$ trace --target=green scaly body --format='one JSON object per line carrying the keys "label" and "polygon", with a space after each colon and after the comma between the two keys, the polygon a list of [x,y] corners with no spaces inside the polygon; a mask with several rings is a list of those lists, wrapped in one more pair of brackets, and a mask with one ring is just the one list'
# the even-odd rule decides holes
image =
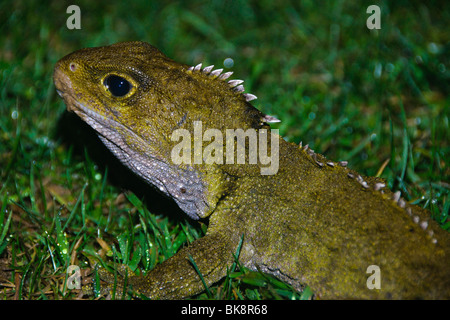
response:
{"label": "green scaly body", "polygon": [[[208,286],[221,279],[232,262],[240,240],[244,239],[239,258],[242,265],[272,274],[300,289],[309,284],[318,298],[450,298],[450,236],[431,220],[428,212],[403,200],[399,195],[388,190],[381,179],[361,176],[341,162],[333,162],[305,147],[286,142],[279,135],[272,138],[279,140],[279,169],[275,175],[261,175],[262,164],[173,164],[170,151],[178,144],[170,138],[175,129],[185,129],[193,135],[195,121],[203,121],[203,130],[214,128],[225,134],[225,129],[270,129],[268,123],[276,120],[259,112],[248,102],[256,97],[244,93],[239,82],[230,82],[211,68],[191,67],[170,60],[154,47],[142,42],[125,42],[106,47],[83,49],[62,58],[55,67],[54,77],[56,88],[67,104],[68,109],[75,112],[98,132],[100,138],[121,161],[138,175],[170,197],[192,218],[209,218],[209,227],[206,235],[158,266],[144,277],[131,276],[128,281],[135,291],[153,298],[183,298],[202,291],[204,285],[187,257],[192,256]],[[115,96],[104,82],[111,74],[126,80],[131,86],[124,96]],[[367,268],[372,265],[380,267],[381,289],[368,289],[367,284]],[[203,141],[203,148],[211,142]]]}

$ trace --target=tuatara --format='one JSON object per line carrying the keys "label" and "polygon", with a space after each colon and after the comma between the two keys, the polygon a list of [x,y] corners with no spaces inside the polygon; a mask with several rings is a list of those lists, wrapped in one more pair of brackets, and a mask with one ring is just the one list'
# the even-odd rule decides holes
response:
{"label": "tuatara", "polygon": [[[287,142],[270,129],[270,123],[278,120],[261,112],[249,103],[257,97],[245,92],[241,80],[229,80],[230,73],[199,65],[191,67],[171,60],[156,48],[144,42],[125,42],[103,47],[82,49],[66,56],[55,65],[54,78],[56,89],[68,107],[92,127],[112,153],[136,174],[171,198],[193,219],[210,219],[207,234],[156,267],[145,276],[129,276],[128,281],[134,291],[152,298],[182,298],[201,292],[204,286],[190,259],[194,261],[208,286],[224,277],[242,240],[239,256],[240,263],[249,268],[275,275],[300,291],[306,284],[322,299],[345,298],[450,298],[450,235],[430,219],[430,213],[405,201],[399,193],[390,191],[382,179],[363,176],[347,167],[346,161],[331,161],[308,147]],[[226,137],[227,129],[241,129],[249,133],[253,130],[260,137],[265,137],[259,145],[278,162],[272,174],[262,171],[269,166],[263,157],[250,158],[253,140],[249,138],[244,145],[246,153],[242,161],[218,161],[219,148],[209,153],[205,151],[214,142],[221,146],[220,137]],[[378,285],[374,288],[367,283],[372,270],[378,270]],[[208,129],[215,129],[212,134],[196,140],[196,133],[206,134]],[[236,146],[233,156],[238,152],[238,138],[230,143]],[[188,139],[186,148],[180,148],[181,139]]]}

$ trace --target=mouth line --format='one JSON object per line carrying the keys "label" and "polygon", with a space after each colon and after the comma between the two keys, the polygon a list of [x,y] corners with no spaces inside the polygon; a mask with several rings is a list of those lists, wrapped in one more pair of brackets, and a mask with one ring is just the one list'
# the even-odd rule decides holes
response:
{"label": "mouth line", "polygon": [[[147,142],[123,124],[108,118],[88,108],[80,102],[76,100],[69,94],[65,99],[67,104],[67,98],[71,99],[70,110],[74,112],[96,131],[102,141],[123,163],[133,171],[152,184],[157,190],[174,198],[180,203],[189,203],[189,201],[180,198],[166,185],[166,181],[157,175],[151,175],[143,174],[142,168],[148,168],[148,160],[160,164],[159,166],[167,166],[167,163],[156,157],[151,156],[147,154],[142,154],[138,151],[128,147],[126,141],[122,139],[123,135],[119,135],[119,139],[115,139],[120,129],[135,137],[133,138],[138,139],[140,144],[147,144]],[[199,216],[190,216],[196,220]],[[61,90],[58,94],[66,95]],[[133,158],[133,161],[128,160]]]}
{"label": "mouth line", "polygon": [[[142,154],[146,154],[145,149],[149,149],[149,142],[139,135],[126,125],[116,119],[117,116],[111,111],[109,117],[96,111],[95,106],[86,106],[86,104],[80,101],[82,95],[76,93],[72,81],[62,66],[55,66],[53,77],[56,91],[60,97],[64,100],[68,111],[74,112],[78,116],[91,127],[95,130],[97,134],[103,137],[118,148],[120,148],[124,153],[137,152]],[[136,141],[132,144],[137,144],[141,146],[138,150],[134,150],[129,146],[127,141]],[[105,106],[100,107],[109,113],[109,109]]]}
{"label": "mouth line", "polygon": [[[159,141],[154,138],[142,132],[137,128],[135,132],[125,123],[121,123],[120,113],[114,112],[114,108],[102,103],[102,98],[88,95],[73,83],[68,75],[63,71],[62,67],[56,66],[54,73],[54,83],[57,94],[64,100],[68,111],[73,112],[92,128],[106,147],[128,168],[148,183],[167,196],[171,197],[192,219],[200,219],[198,212],[204,212],[209,205],[202,195],[202,203],[198,203],[194,195],[206,188],[196,173],[192,173],[191,169],[176,168],[158,147]],[[192,193],[180,194],[178,184],[192,186]],[[136,122],[130,125],[135,126]]]}
{"label": "mouth line", "polygon": [[[125,153],[129,155],[133,153],[137,153],[149,157],[147,153],[141,154],[140,150],[135,150],[128,145],[127,141],[124,137],[129,136],[133,140],[138,141],[138,145],[148,145],[148,142],[125,125],[113,119],[104,116],[93,110],[77,100],[72,95],[62,92],[61,92],[69,110],[75,113],[92,128],[95,130],[97,134],[107,140]],[[161,161],[157,158],[150,156],[151,159]],[[143,149],[150,149],[149,146]]]}
{"label": "mouth line", "polygon": [[[129,135],[140,141],[139,144],[146,144],[145,140],[138,135],[125,125],[124,125],[119,122],[105,116],[87,107],[82,103],[78,101],[72,97],[73,101],[71,105],[71,110],[77,114],[81,118],[99,134],[121,149],[126,153],[128,148],[125,148],[126,142],[123,138],[121,139],[117,139],[116,140],[117,136],[123,137]],[[120,134],[121,131],[127,134]]]}

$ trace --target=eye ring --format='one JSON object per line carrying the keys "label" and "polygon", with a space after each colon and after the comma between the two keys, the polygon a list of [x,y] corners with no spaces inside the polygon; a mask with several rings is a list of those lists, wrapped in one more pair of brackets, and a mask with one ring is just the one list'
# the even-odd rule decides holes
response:
{"label": "eye ring", "polygon": [[124,97],[128,95],[132,90],[134,86],[133,85],[130,81],[128,81],[125,77],[114,74],[109,74],[104,78],[103,83],[103,84],[106,89],[106,90],[110,92],[112,96],[117,97]]}

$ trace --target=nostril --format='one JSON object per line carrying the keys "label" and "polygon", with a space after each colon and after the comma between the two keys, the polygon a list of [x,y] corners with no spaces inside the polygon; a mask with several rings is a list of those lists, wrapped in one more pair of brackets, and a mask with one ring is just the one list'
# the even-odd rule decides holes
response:
{"label": "nostril", "polygon": [[69,67],[72,72],[74,72],[76,70],[77,66],[75,63],[70,63]]}

